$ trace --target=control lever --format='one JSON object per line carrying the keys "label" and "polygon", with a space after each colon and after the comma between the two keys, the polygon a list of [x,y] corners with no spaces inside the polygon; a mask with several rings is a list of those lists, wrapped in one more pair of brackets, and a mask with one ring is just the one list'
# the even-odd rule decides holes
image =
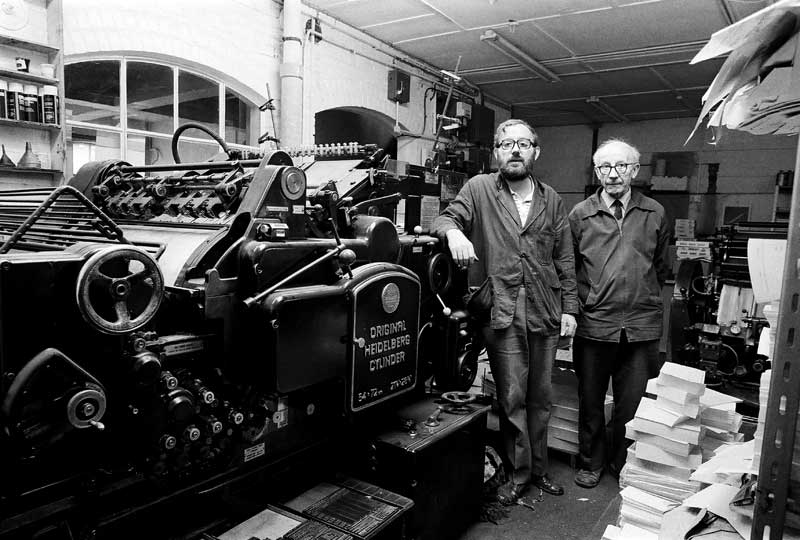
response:
{"label": "control lever", "polygon": [[452,313],[452,309],[447,306],[442,299],[438,293],[434,295],[443,307],[442,313],[445,317],[449,317]]}
{"label": "control lever", "polygon": [[424,425],[428,427],[436,427],[440,425],[439,417],[443,411],[443,406],[437,406],[437,409],[425,420]]}
{"label": "control lever", "polygon": [[333,226],[333,231],[337,245],[332,249],[313,261],[256,295],[245,299],[244,303],[247,308],[251,308],[257,303],[276,290],[282,287],[287,283],[318,265],[333,258],[338,257],[352,279],[350,267],[356,257],[355,253],[347,248],[342,242],[332,218],[329,218]]}
{"label": "control lever", "polygon": [[[251,308],[270,294],[292,280],[318,265],[324,262],[340,255],[344,251],[348,251],[343,244],[339,244],[334,248],[324,254],[315,260],[306,265],[280,281],[254,296],[247,298],[243,302],[247,308]],[[352,255],[354,260],[355,254]]]}

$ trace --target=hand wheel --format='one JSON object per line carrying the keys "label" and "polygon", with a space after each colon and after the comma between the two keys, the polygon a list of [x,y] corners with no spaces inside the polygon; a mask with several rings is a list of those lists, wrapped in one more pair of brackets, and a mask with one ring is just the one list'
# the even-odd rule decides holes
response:
{"label": "hand wheel", "polygon": [[140,328],[149,322],[157,311],[163,298],[164,282],[162,273],[156,261],[143,249],[129,245],[118,245],[104,248],[94,253],[83,266],[77,279],[76,296],[79,309],[85,320],[101,332],[109,334],[119,334],[129,332]]}

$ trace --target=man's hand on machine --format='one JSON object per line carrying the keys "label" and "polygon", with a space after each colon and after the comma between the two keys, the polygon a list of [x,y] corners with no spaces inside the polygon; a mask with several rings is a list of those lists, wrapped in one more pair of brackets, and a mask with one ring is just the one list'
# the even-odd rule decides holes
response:
{"label": "man's hand on machine", "polygon": [[456,264],[461,268],[467,268],[478,259],[475,253],[473,245],[461,231],[457,229],[451,229],[446,234],[451,255]]}

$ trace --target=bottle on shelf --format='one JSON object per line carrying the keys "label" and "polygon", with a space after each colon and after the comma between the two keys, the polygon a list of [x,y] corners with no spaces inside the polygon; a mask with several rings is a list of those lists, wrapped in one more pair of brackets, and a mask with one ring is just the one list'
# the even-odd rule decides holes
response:
{"label": "bottle on shelf", "polygon": [[0,119],[4,119],[7,118],[6,107],[7,103],[6,102],[7,99],[6,96],[8,89],[8,83],[4,80],[0,80]]}

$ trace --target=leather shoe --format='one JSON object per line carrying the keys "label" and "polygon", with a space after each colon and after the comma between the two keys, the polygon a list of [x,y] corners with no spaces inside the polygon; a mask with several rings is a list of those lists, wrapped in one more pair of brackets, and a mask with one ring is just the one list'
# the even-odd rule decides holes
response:
{"label": "leather shoe", "polygon": [[545,474],[541,476],[532,476],[532,484],[539,488],[543,491],[552,495],[560,496],[564,494],[564,488],[561,486],[555,483]]}
{"label": "leather shoe", "polygon": [[497,493],[497,499],[502,505],[507,506],[514,505],[527,489],[527,484],[518,484],[510,480],[498,488]]}
{"label": "leather shoe", "polygon": [[600,480],[602,473],[602,469],[596,470],[594,471],[586,469],[579,469],[575,475],[575,483],[580,486],[586,488],[593,488],[597,486]]}

